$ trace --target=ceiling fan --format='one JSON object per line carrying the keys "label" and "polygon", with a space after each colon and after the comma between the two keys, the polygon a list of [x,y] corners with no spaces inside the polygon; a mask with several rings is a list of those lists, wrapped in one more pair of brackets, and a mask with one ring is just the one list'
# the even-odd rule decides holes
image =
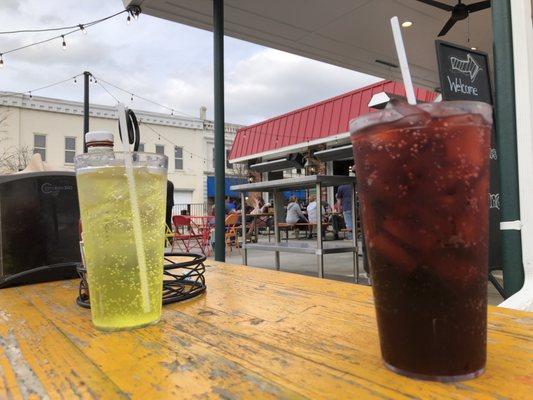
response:
{"label": "ceiling fan", "polygon": [[463,4],[461,0],[458,0],[458,3],[454,6],[443,3],[439,1],[429,0],[416,0],[418,1],[432,6],[449,12],[452,14],[438,35],[439,37],[447,34],[450,29],[454,26],[456,22],[463,20],[468,18],[469,14],[475,12],[490,8],[491,4],[491,0],[482,1],[470,4],[469,5]]}

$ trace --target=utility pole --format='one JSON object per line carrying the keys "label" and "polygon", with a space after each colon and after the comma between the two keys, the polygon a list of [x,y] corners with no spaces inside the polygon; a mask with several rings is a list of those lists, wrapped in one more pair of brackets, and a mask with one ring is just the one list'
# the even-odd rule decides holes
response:
{"label": "utility pole", "polygon": [[224,108],[224,15],[223,11],[224,5],[224,0],[213,0],[213,22],[214,56],[214,111],[215,115],[214,122],[215,164],[215,260],[225,262],[225,131]]}
{"label": "utility pole", "polygon": [[84,109],[83,132],[83,152],[86,153],[87,151],[85,135],[89,130],[89,79],[92,75],[89,71],[83,71],[84,79]]}

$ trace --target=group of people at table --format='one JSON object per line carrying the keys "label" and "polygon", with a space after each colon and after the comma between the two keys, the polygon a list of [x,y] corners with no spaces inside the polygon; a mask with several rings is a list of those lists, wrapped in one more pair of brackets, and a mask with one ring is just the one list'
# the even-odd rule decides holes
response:
{"label": "group of people at table", "polygon": [[[351,185],[342,185],[337,188],[336,203],[332,206],[326,201],[322,201],[322,214],[323,222],[328,223],[332,228],[335,240],[339,239],[339,234],[343,228],[347,228],[348,232],[345,238],[349,239],[352,231],[352,212]],[[314,194],[310,194],[307,200],[307,204],[304,208],[300,205],[299,200],[296,196],[290,196],[286,209],[286,214],[285,221],[288,226],[294,226],[298,224],[309,224],[308,229],[308,239],[313,237],[313,225],[317,223],[318,213],[316,197]],[[246,221],[248,228],[248,234],[251,236],[255,229],[259,228],[272,227],[272,220],[273,214],[270,210],[274,207],[272,203],[266,203],[261,196],[248,198],[245,205]],[[242,206],[235,201],[228,197],[225,203],[225,210],[226,216],[233,214],[241,215],[242,211]],[[324,234],[328,225],[323,225]],[[211,214],[214,215],[214,207]]]}

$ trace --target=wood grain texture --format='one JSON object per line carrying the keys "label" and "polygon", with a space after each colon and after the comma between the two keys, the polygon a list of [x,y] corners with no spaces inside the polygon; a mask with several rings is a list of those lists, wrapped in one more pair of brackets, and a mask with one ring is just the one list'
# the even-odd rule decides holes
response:
{"label": "wood grain texture", "polygon": [[164,307],[163,320],[157,325],[138,330],[112,333],[99,332],[92,326],[89,310],[79,308],[74,302],[78,281],[64,281],[0,290],[0,399],[51,398],[109,399],[120,398],[147,399],[175,398],[186,399],[264,399],[344,399],[367,398],[390,399],[527,399],[533,392],[533,316],[529,313],[489,307],[488,361],[486,373],[478,379],[454,384],[429,383],[407,379],[385,369],[381,363],[371,290],[367,287],[287,273],[211,262],[207,270],[207,294],[189,301]]}

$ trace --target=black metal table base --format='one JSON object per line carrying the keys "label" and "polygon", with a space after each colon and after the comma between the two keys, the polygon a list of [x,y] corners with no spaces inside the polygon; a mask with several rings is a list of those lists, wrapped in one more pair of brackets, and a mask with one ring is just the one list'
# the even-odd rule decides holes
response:
{"label": "black metal table base", "polygon": [[[186,300],[198,296],[206,291],[205,276],[205,263],[206,257],[202,254],[169,252],[164,255],[165,264],[164,264],[163,287],[162,303],[163,305]],[[75,302],[80,306],[86,308],[90,308],[90,296],[86,270],[83,264],[80,264],[76,267],[81,279],[79,287],[79,294]],[[187,261],[174,262],[168,257],[188,257]]]}

